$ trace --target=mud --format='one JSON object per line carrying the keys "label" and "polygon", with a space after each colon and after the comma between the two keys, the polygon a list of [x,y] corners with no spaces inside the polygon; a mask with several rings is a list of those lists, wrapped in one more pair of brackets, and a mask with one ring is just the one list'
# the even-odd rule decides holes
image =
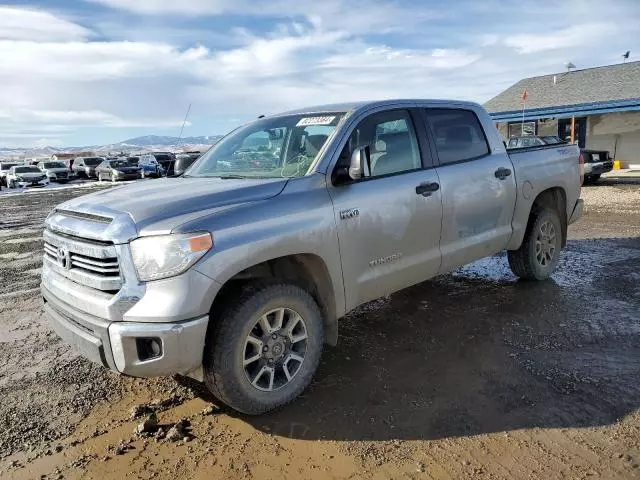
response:
{"label": "mud", "polygon": [[[640,185],[609,182],[582,189],[587,208],[584,218],[570,228],[570,240],[552,282],[521,283],[510,273],[504,254],[492,257],[361,307],[341,322],[339,347],[326,349],[316,378],[303,396],[287,408],[255,419],[239,416],[220,408],[198,385],[171,379],[134,379],[117,376],[80,358],[50,331],[43,318],[38,293],[42,223],[51,206],[88,190],[84,189],[0,199],[0,474],[1,478],[121,478],[128,474],[138,478],[547,478],[640,478],[640,232]],[[171,442],[133,433],[141,420],[129,417],[132,406],[159,405],[157,419],[165,432],[183,417],[190,421],[188,441]],[[117,446],[129,445],[117,455]]]}

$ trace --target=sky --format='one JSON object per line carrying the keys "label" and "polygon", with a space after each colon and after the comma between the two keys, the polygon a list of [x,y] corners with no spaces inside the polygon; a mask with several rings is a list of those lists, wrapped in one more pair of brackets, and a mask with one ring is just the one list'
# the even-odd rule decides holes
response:
{"label": "sky", "polygon": [[620,63],[624,52],[631,49],[631,60],[640,60],[640,0],[565,0],[559,1],[465,0],[433,1],[421,0],[107,0],[0,0],[0,147],[76,146],[112,143],[141,135],[178,135],[189,103],[191,108],[184,136],[222,134],[258,116],[298,107],[346,101],[394,98],[451,98],[484,102],[522,78],[563,71],[567,61],[581,68]]}

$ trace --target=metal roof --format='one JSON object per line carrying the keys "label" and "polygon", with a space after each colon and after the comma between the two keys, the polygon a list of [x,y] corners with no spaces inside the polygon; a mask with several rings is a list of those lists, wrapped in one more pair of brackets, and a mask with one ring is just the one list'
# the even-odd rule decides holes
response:
{"label": "metal roof", "polygon": [[[618,101],[630,101],[632,105],[640,104],[640,61],[546,75],[528,78],[521,80],[483,105],[491,113],[503,113],[521,111],[523,106],[521,98],[522,92],[526,89],[528,93],[526,104],[526,110],[530,110],[566,106],[577,106],[605,104]],[[564,107],[563,111],[570,110]]]}

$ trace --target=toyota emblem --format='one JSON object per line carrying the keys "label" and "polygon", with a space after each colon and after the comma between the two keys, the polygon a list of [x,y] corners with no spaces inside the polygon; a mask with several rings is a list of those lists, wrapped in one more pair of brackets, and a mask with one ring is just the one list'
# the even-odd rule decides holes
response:
{"label": "toyota emblem", "polygon": [[65,248],[64,247],[60,247],[57,252],[57,262],[59,266],[67,270],[71,269],[71,260],[69,251]]}

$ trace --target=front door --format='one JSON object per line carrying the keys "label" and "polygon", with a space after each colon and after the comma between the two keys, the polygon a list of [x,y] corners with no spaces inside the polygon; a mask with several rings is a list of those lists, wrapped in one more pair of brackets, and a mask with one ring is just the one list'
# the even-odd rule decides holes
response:
{"label": "front door", "polygon": [[[393,110],[371,115],[356,126],[340,158],[348,160],[350,151],[359,146],[370,146],[370,176],[359,181],[331,186],[329,190],[333,202],[338,232],[348,311],[360,304],[422,281],[437,274],[441,261],[439,246],[442,210],[438,177],[434,168],[424,168],[412,118],[407,110]],[[425,164],[432,162],[429,156]]]}
{"label": "front door", "polygon": [[[586,117],[577,117],[575,120],[574,141],[576,139],[580,148],[586,148],[587,119]],[[571,136],[571,119],[558,119],[558,136],[565,141],[570,142]]]}
{"label": "front door", "polygon": [[505,248],[512,234],[512,221],[517,193],[514,168],[507,153],[492,154],[478,118],[471,109],[426,109],[425,114],[439,159],[437,170],[440,181],[443,206],[443,217],[440,247],[442,254],[441,272],[447,272],[459,266],[493,254]]}

